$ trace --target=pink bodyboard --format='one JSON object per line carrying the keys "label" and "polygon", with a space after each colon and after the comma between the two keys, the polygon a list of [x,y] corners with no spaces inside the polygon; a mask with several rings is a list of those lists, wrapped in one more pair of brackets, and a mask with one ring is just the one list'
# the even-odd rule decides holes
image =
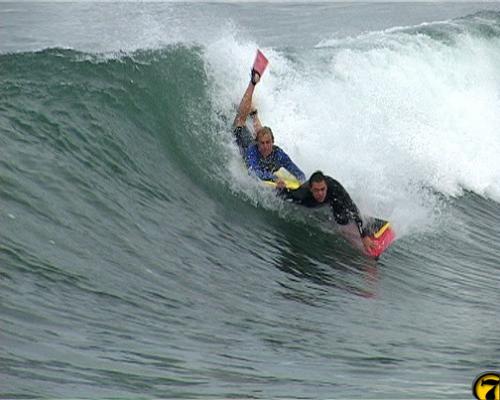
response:
{"label": "pink bodyboard", "polygon": [[382,235],[377,238],[375,237],[371,238],[375,248],[368,250],[364,250],[371,256],[377,258],[391,245],[395,238],[395,233],[390,226]]}
{"label": "pink bodyboard", "polygon": [[[374,246],[369,250],[365,249],[362,242],[357,228],[355,224],[351,223],[351,224],[341,226],[337,225],[338,228],[343,237],[349,241],[353,246],[357,248],[366,255],[371,257],[377,259],[387,250],[396,239],[396,235],[391,226],[389,226],[381,232],[375,234],[372,232],[369,236]],[[388,222],[383,220],[375,219],[379,222]]]}

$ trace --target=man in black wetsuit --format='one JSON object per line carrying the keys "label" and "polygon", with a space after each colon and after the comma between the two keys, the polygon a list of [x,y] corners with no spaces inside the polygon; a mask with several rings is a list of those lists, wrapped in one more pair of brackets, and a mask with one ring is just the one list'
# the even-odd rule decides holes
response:
{"label": "man in black wetsuit", "polygon": [[373,245],[372,241],[365,230],[357,207],[341,184],[333,178],[326,176],[320,171],[316,171],[311,176],[308,182],[302,184],[302,186],[295,190],[283,189],[279,192],[279,195],[296,203],[308,207],[319,207],[327,204],[331,207],[335,221],[340,225],[346,225],[351,222],[355,223],[357,227],[364,245],[366,249],[370,249]]}

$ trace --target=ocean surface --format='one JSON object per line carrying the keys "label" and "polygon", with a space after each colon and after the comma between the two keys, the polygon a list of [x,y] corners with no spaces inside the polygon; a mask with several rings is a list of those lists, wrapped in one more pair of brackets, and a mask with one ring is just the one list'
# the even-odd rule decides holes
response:
{"label": "ocean surface", "polygon": [[[0,398],[131,398],[470,399],[473,379],[483,371],[500,370],[500,3],[38,3],[0,3]],[[308,175],[319,169],[341,181],[364,214],[389,219],[395,227],[398,239],[377,262],[364,256],[337,233],[327,214],[284,204],[245,172],[229,130],[258,47],[271,61],[253,96],[262,121],[273,128],[277,142]]]}

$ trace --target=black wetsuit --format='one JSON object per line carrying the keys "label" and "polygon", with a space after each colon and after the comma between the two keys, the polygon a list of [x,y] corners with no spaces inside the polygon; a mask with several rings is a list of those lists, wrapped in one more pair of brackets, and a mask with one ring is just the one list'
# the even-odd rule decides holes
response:
{"label": "black wetsuit", "polygon": [[248,148],[253,144],[256,144],[249,130],[244,126],[238,126],[234,128],[233,133],[236,143],[240,151],[240,154],[244,157]]}
{"label": "black wetsuit", "polygon": [[358,208],[352,200],[347,192],[339,182],[328,176],[324,176],[327,187],[327,194],[324,202],[320,203],[314,199],[309,187],[309,183],[307,182],[297,189],[293,190],[287,189],[280,191],[279,195],[295,203],[308,207],[318,207],[326,205],[330,205],[335,221],[341,225],[346,225],[351,222],[355,222],[361,236],[364,237],[367,235],[363,226],[363,222],[360,216]]}

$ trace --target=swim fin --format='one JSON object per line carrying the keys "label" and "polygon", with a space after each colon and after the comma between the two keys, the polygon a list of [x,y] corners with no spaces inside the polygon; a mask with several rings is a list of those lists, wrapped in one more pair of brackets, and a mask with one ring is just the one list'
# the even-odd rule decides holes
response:
{"label": "swim fin", "polygon": [[267,59],[262,52],[258,49],[257,48],[257,53],[253,64],[252,71],[254,71],[258,73],[261,78],[268,64],[268,60]]}

